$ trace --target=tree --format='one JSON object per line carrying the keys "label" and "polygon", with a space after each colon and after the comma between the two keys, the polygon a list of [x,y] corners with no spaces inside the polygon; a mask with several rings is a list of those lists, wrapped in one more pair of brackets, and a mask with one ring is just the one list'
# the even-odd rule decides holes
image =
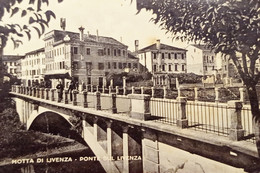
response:
{"label": "tree", "polygon": [[[34,30],[38,33],[39,37],[45,32],[45,28],[48,27],[48,23],[51,21],[51,17],[55,18],[55,14],[50,10],[43,11],[42,8],[43,4],[49,5],[49,0],[28,0],[28,7],[22,9],[18,5],[27,0],[1,0],[0,3],[0,89],[2,88],[3,80],[3,67],[2,60],[3,50],[6,45],[7,41],[10,39],[13,41],[15,49],[20,44],[22,44],[21,37],[27,36],[30,41],[31,37],[31,31]],[[3,16],[13,17],[15,15],[19,15],[22,17],[28,17],[28,23],[23,25],[19,24],[13,24],[3,21]],[[58,2],[62,2],[64,0],[58,0]]]}
{"label": "tree", "polygon": [[164,29],[173,34],[174,39],[180,39],[183,41],[205,43],[218,53],[228,56],[233,62],[238,72],[246,87],[249,97],[253,119],[257,146],[259,157],[260,155],[260,114],[259,105],[256,88],[260,75],[255,69],[256,62],[259,60],[260,38],[260,15],[259,0],[137,0],[137,8],[139,12],[143,9],[150,10],[154,15],[152,21],[159,24]]}

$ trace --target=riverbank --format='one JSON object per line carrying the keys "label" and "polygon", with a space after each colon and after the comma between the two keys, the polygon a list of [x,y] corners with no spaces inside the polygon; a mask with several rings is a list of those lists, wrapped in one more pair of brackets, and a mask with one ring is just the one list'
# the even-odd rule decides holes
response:
{"label": "riverbank", "polygon": [[[56,157],[62,154],[63,155],[67,153],[75,152],[79,152],[90,149],[88,147],[73,140],[59,136],[51,135],[38,132],[26,131],[22,131],[18,132],[15,132],[14,138],[16,135],[17,137],[17,133],[19,134],[20,138],[25,137],[28,141],[28,137],[31,140],[27,142],[27,145],[23,143],[19,143],[11,144],[7,146],[0,151],[0,167],[3,166],[10,165],[14,164],[14,160],[25,160],[32,159],[34,160],[38,158],[55,157]],[[25,162],[20,164],[29,164]],[[8,156],[6,156],[6,153],[8,153]]]}

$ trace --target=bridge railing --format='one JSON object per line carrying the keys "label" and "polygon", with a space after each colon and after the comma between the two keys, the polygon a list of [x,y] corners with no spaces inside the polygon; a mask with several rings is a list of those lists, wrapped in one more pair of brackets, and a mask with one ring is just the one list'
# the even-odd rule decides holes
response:
{"label": "bridge railing", "polygon": [[252,114],[249,106],[243,106],[242,101],[229,101],[226,105],[226,103],[211,102],[189,101],[184,97],[178,97],[178,99],[156,98],[144,94],[146,89],[140,87],[140,94],[135,94],[136,90],[132,86],[130,94],[126,95],[119,95],[119,87],[115,88],[116,93],[112,93],[112,88],[109,88],[108,93],[103,89],[101,94],[98,88],[89,88],[91,92],[84,90],[80,92],[76,90],[72,92],[72,102],[70,99],[70,93],[66,90],[64,91],[62,100],[58,100],[58,91],[55,89],[45,89],[28,87],[15,85],[16,86],[12,86],[12,92],[26,95],[41,99],[70,104],[87,108],[93,108],[98,110],[109,111],[113,113],[120,113],[127,114],[132,117],[144,120],[151,120],[163,123],[175,125],[182,128],[191,128],[204,131],[208,133],[215,133],[224,136],[228,136],[232,139],[236,140],[247,139],[247,138],[254,142],[254,138],[252,124]]}

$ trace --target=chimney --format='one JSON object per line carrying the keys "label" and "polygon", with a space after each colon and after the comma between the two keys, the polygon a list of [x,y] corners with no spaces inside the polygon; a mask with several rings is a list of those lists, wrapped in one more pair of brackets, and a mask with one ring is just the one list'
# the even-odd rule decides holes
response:
{"label": "chimney", "polygon": [[66,25],[66,19],[64,18],[60,18],[60,26],[63,30],[64,31],[65,31]]}
{"label": "chimney", "polygon": [[81,26],[79,29],[80,33],[80,41],[83,41],[84,39],[84,30],[85,28]]}
{"label": "chimney", "polygon": [[90,32],[88,31],[87,33],[87,37],[90,37]]}
{"label": "chimney", "polygon": [[97,41],[99,41],[99,31],[97,29],[96,34],[97,32],[96,37]]}
{"label": "chimney", "polygon": [[134,44],[135,42],[135,51],[136,53],[139,49],[139,40],[135,40]]}
{"label": "chimney", "polygon": [[156,49],[160,50],[161,47],[160,40],[159,38],[157,41],[156,39]]}

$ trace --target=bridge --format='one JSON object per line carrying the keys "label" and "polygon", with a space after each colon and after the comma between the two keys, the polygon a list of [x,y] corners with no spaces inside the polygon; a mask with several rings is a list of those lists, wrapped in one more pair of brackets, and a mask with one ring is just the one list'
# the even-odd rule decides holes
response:
{"label": "bridge", "polygon": [[50,133],[58,133],[63,136],[70,137],[81,142],[86,142],[94,153],[106,172],[116,173],[117,172],[133,173],[142,172],[176,172],[180,169],[198,170],[198,172],[220,172],[245,171],[252,172],[260,167],[259,160],[254,137],[250,109],[247,105],[243,105],[241,101],[234,100],[227,103],[210,103],[195,101],[189,101],[184,97],[178,97],[177,99],[155,98],[142,92],[137,95],[133,89],[128,95],[124,90],[120,96],[119,87],[114,93],[111,87],[107,90],[103,89],[100,93],[98,86],[94,90],[93,86],[82,91],[74,90],[72,94],[72,100],[70,100],[70,93],[65,89],[63,94],[63,99],[59,99],[57,90],[48,88],[37,88],[14,85],[10,93],[16,103],[16,106],[21,122],[26,124],[27,129],[38,130]]}

